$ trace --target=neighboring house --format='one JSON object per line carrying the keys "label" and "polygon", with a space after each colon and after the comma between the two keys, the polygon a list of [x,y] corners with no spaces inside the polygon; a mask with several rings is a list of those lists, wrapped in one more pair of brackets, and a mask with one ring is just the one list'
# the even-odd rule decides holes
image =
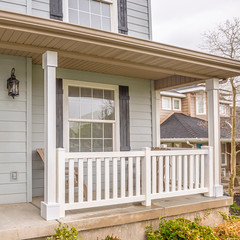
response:
{"label": "neighboring house", "polygon": [[[161,143],[166,144],[170,147],[190,148],[195,147],[199,148],[203,145],[208,145],[208,124],[207,97],[205,85],[201,84],[180,88],[174,90],[161,92],[161,108],[160,112],[161,126]],[[220,90],[219,110],[220,116],[220,131],[221,153],[221,171],[223,177],[229,176],[230,172],[231,135],[231,126],[230,128],[231,120],[230,116],[231,114],[231,101],[226,101],[223,96],[230,93],[225,90]],[[237,142],[240,142],[240,119],[237,114],[237,127],[236,136]],[[237,164],[240,164],[240,156],[238,153],[237,158]]]}
{"label": "neighboring house", "polygon": [[[78,0],[38,0],[16,1],[0,0],[0,148],[0,204],[31,202],[35,197],[44,198],[41,204],[41,216],[48,220],[63,218],[68,210],[84,209],[130,203],[140,202],[146,206],[151,206],[151,200],[200,194],[211,197],[220,197],[223,193],[219,175],[219,144],[213,140],[219,136],[218,123],[218,80],[238,75],[240,70],[240,61],[233,60],[170,46],[151,41],[151,20],[150,1],[144,0]],[[211,114],[208,120],[210,141],[208,148],[183,151],[181,149],[169,151],[151,150],[150,147],[160,148],[159,91],[161,91],[206,82],[209,97],[206,109],[197,109],[201,113],[208,110]],[[150,212],[139,217],[125,217],[119,223],[114,219],[116,225],[131,223],[153,219],[158,219],[159,212]],[[231,202],[215,198],[210,203],[222,201],[219,207],[226,207]],[[77,225],[89,230],[100,226],[94,223],[88,225]],[[43,237],[39,228],[31,238]],[[179,109],[180,101],[174,101],[174,107]],[[30,232],[23,230],[26,237],[30,238]],[[207,204],[201,206],[202,211],[206,209]],[[26,216],[21,212],[19,219]],[[107,227],[101,221],[101,227]],[[181,168],[185,174],[181,176]],[[196,171],[191,171],[195,165]],[[180,159],[176,165],[176,158]],[[147,207],[143,211],[150,211]],[[200,102],[204,100],[199,97]]]}

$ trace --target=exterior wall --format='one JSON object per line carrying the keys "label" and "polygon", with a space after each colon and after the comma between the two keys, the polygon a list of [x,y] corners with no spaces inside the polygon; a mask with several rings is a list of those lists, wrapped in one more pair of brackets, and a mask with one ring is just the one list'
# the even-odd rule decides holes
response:
{"label": "exterior wall", "polygon": [[[0,55],[0,86],[1,84],[0,93],[0,204],[24,202],[31,201],[31,196],[28,196],[27,191],[31,182],[29,178],[30,174],[29,169],[31,162],[31,158],[29,158],[28,151],[29,144],[28,143],[30,122],[28,120],[29,111],[27,101],[31,101],[28,97],[27,91],[31,85],[31,78],[27,81],[28,78],[27,69],[28,60],[26,58]],[[10,76],[11,70],[14,67],[16,71],[15,73],[16,77],[20,82],[19,87],[20,91],[20,95],[14,99],[9,96],[6,88],[7,84],[7,80]],[[10,175],[12,171],[17,172],[17,180],[11,180]]]}
{"label": "exterior wall", "polygon": [[128,31],[128,35],[134,37],[146,39],[150,39],[151,38],[150,21],[151,21],[150,17],[149,0],[127,0],[127,11]]}
{"label": "exterior wall", "polygon": [[2,10],[11,11],[23,14],[28,14],[36,16],[45,18],[49,18],[50,17],[49,8],[49,1],[51,0],[0,0],[0,9]]}
{"label": "exterior wall", "polygon": [[[152,147],[152,136],[151,103],[151,80],[146,80],[129,78],[116,76],[85,72],[57,68],[57,78],[102,83],[129,86],[130,102],[130,136],[131,150],[138,150],[144,147]],[[43,72],[40,66],[33,66],[33,134],[33,196],[39,196],[43,195],[43,164],[36,151],[37,148],[43,148]]]}
{"label": "exterior wall", "polygon": [[43,72],[40,66],[33,65],[32,92],[32,173],[33,177],[32,182],[33,192],[33,196],[42,196],[44,191],[44,166],[43,162],[36,151],[36,149],[45,147],[44,146],[44,100]]}

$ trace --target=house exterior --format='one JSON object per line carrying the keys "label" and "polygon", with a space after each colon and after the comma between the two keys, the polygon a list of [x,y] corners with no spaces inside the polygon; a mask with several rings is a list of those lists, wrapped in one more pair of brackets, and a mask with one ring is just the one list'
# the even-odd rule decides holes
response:
{"label": "house exterior", "polygon": [[[41,216],[47,220],[63,218],[66,211],[71,210],[137,202],[150,206],[152,200],[200,193],[212,197],[221,197],[223,192],[220,183],[218,153],[219,148],[218,137],[218,79],[239,75],[240,61],[233,60],[169,46],[151,41],[151,20],[150,1],[145,0],[73,1],[48,0],[8,1],[0,1],[0,60],[1,64],[0,77],[1,88],[0,101],[0,165],[1,171],[0,204],[31,202],[33,197],[44,196],[41,206]],[[208,96],[208,107],[209,147],[191,151],[152,151],[149,147],[160,147],[159,92],[206,81]],[[12,99],[6,86],[13,67],[19,83],[19,95]],[[196,169],[193,174],[192,168]]]}
{"label": "house exterior", "polygon": [[[166,144],[170,147],[181,147],[185,148],[200,147],[208,144],[208,123],[207,96],[206,89],[204,84],[199,84],[191,86],[184,87],[168,91],[161,92],[161,105],[160,115],[161,123],[161,143]],[[222,177],[228,177],[230,173],[230,162],[231,142],[231,128],[229,122],[231,125],[231,101],[227,101],[224,96],[229,95],[229,91],[221,89],[220,92],[219,108],[220,120],[221,163],[221,169]],[[240,122],[237,115],[237,124],[236,139],[238,143],[240,138],[238,126]],[[240,164],[240,156],[237,154],[237,164]]]}

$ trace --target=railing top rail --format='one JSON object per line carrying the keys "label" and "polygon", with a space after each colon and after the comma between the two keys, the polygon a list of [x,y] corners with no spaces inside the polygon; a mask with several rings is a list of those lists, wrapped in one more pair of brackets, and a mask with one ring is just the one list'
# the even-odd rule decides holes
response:
{"label": "railing top rail", "polygon": [[197,149],[181,150],[177,149],[179,150],[165,150],[155,151],[151,151],[151,156],[178,156],[189,155],[204,154],[208,154],[208,149]]}
{"label": "railing top rail", "polygon": [[118,157],[116,158],[123,157],[141,157],[145,156],[145,152],[143,151],[131,151],[127,152],[80,152],[82,153],[76,152],[66,152],[65,154],[65,158],[70,159],[80,159],[97,158],[111,158]]}

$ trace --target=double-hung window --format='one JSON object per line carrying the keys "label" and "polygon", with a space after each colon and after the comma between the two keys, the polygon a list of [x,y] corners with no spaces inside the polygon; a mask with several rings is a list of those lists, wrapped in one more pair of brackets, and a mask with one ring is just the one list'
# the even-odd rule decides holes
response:
{"label": "double-hung window", "polygon": [[166,97],[162,96],[162,109],[167,110],[171,110],[171,98],[170,97]]}
{"label": "double-hung window", "polygon": [[72,23],[84,26],[108,31],[112,31],[113,29],[113,23],[112,19],[113,11],[114,7],[113,6],[114,0],[64,0],[67,2],[66,5],[68,10],[67,14],[69,23]]}
{"label": "double-hung window", "polygon": [[220,105],[219,109],[220,107],[220,115],[225,116],[227,115],[227,105],[221,104]]}
{"label": "double-hung window", "polygon": [[173,110],[180,111],[181,111],[181,99],[177,98],[173,98]]}
{"label": "double-hung window", "polygon": [[64,120],[66,128],[65,130],[67,142],[65,142],[70,152],[107,152],[116,150],[116,135],[119,135],[118,132],[117,118],[118,114],[118,87],[101,84],[94,84],[65,80],[64,90],[65,98],[65,111],[68,117]]}
{"label": "double-hung window", "polygon": [[196,115],[205,115],[206,113],[206,101],[205,94],[203,93],[197,93],[196,96]]}
{"label": "double-hung window", "polygon": [[226,143],[222,143],[224,144],[221,144],[221,165],[223,166],[227,166],[227,147]]}

